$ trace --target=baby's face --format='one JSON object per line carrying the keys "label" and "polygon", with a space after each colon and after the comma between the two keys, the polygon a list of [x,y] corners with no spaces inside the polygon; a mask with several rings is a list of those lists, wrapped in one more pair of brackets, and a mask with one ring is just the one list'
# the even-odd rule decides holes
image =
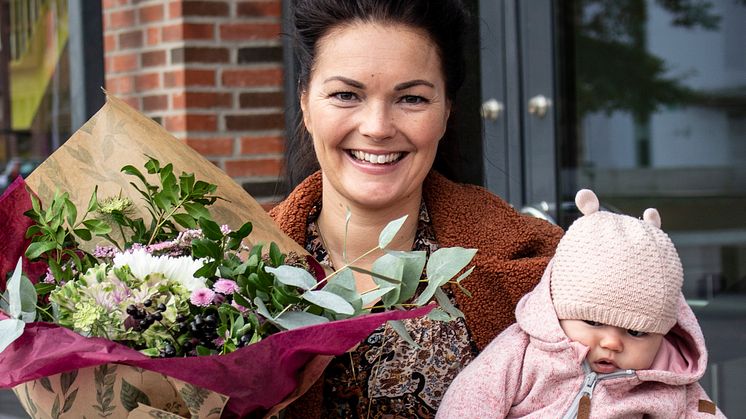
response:
{"label": "baby's face", "polygon": [[561,327],[569,339],[582,343],[590,348],[587,359],[593,371],[600,373],[608,373],[621,369],[627,369],[638,370],[647,369],[651,366],[660,347],[664,335],[653,333],[643,333],[591,321],[575,320],[560,320]]}

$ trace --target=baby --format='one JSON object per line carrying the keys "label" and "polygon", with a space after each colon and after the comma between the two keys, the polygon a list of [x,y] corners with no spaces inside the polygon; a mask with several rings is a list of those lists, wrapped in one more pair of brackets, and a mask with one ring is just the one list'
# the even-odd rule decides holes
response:
{"label": "baby", "polygon": [[537,287],[520,301],[516,309],[517,322],[492,341],[476,359],[459,374],[448,390],[439,408],[437,418],[493,418],[516,417],[545,418],[611,418],[652,417],[657,418],[724,417],[698,383],[707,366],[707,354],[701,330],[681,291],[683,276],[682,266],[671,240],[660,228],[660,216],[655,209],[645,210],[643,220],[599,210],[599,201],[591,190],[580,190],[576,197],[576,204],[583,214],[566,232]]}

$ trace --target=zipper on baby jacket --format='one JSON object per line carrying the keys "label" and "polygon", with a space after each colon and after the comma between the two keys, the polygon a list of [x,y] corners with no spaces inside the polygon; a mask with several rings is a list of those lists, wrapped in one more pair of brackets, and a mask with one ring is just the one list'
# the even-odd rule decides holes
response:
{"label": "zipper on baby jacket", "polygon": [[[633,376],[635,372],[632,370],[617,371],[606,374],[599,374],[591,370],[590,366],[585,360],[582,365],[585,376],[580,389],[568,410],[561,419],[587,419],[590,407],[590,403],[596,384],[600,381],[615,378]],[[579,417],[579,413],[583,413],[583,417]]]}

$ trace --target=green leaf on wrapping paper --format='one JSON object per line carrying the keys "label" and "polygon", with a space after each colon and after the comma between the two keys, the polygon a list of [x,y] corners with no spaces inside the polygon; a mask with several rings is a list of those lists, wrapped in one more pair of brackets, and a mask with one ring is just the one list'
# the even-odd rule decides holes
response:
{"label": "green leaf on wrapping paper", "polygon": [[94,369],[94,380],[96,391],[96,400],[98,404],[92,407],[98,411],[100,417],[108,417],[115,411],[115,405],[113,404],[114,398],[114,387],[116,379],[116,365],[108,364],[104,364]]}
{"label": "green leaf on wrapping paper", "polygon": [[179,392],[191,414],[195,418],[205,401],[208,397],[210,393],[208,390],[186,383],[184,387]]}
{"label": "green leaf on wrapping paper", "polygon": [[287,265],[283,265],[276,268],[268,267],[265,268],[266,272],[273,274],[281,284],[297,287],[306,290],[312,289],[316,284],[316,280],[309,272],[304,269]]}
{"label": "green leaf on wrapping paper", "polygon": [[428,283],[426,288],[418,298],[415,303],[418,305],[424,305],[432,298],[436,290],[446,283],[466,266],[472,260],[478,249],[467,249],[459,247],[452,248],[442,248],[437,250],[431,254],[427,262],[427,266],[426,270],[428,278]]}
{"label": "green leaf on wrapping paper", "polygon": [[404,340],[415,348],[420,350],[420,347],[412,338],[403,322],[400,320],[389,320],[387,323],[391,326],[394,331]]}
{"label": "green leaf on wrapping paper", "polygon": [[301,297],[305,300],[325,309],[332,311],[339,314],[348,315],[354,314],[354,309],[350,303],[349,303],[343,298],[327,291],[306,291]]}
{"label": "green leaf on wrapping paper", "polygon": [[31,415],[35,417],[36,412],[37,413],[38,409],[30,396],[28,388],[28,384],[27,382],[24,386],[25,393],[27,405],[28,407],[31,411]]}
{"label": "green leaf on wrapping paper", "polygon": [[379,235],[379,247],[382,249],[386,248],[395,237],[398,232],[408,217],[406,215],[398,219],[389,222]]}
{"label": "green leaf on wrapping paper", "polygon": [[120,393],[120,399],[123,407],[129,412],[137,408],[139,403],[150,405],[150,401],[147,395],[139,389],[128,382],[124,379],[122,379],[122,387]]}
{"label": "green leaf on wrapping paper", "polygon": [[42,377],[39,381],[43,388],[50,392],[54,393],[54,391],[52,387],[51,382],[48,377]]}
{"label": "green leaf on wrapping paper", "polygon": [[72,370],[74,371],[66,372],[61,374],[61,379],[60,379],[62,391],[63,394],[67,394],[68,391],[74,382],[78,374],[78,370]]}
{"label": "green leaf on wrapping paper", "polygon": [[211,417],[211,416],[215,415],[219,418],[223,410],[223,408],[221,407],[215,407],[208,412],[207,417]]}
{"label": "green leaf on wrapping paper", "polygon": [[69,411],[73,406],[78,392],[77,388],[69,394],[65,399],[65,401],[61,413],[65,413]]}
{"label": "green leaf on wrapping paper", "polygon": [[60,402],[59,397],[55,397],[55,401],[52,408],[51,413],[51,418],[54,419],[58,419],[60,415]]}

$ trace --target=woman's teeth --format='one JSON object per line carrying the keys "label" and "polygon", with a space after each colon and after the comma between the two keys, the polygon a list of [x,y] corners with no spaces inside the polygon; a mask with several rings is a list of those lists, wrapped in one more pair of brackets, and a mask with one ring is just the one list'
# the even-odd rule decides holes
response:
{"label": "woman's teeth", "polygon": [[356,150],[351,150],[350,152],[356,159],[364,161],[375,164],[384,164],[393,162],[399,159],[402,153],[399,152],[379,155],[375,154],[372,154]]}

